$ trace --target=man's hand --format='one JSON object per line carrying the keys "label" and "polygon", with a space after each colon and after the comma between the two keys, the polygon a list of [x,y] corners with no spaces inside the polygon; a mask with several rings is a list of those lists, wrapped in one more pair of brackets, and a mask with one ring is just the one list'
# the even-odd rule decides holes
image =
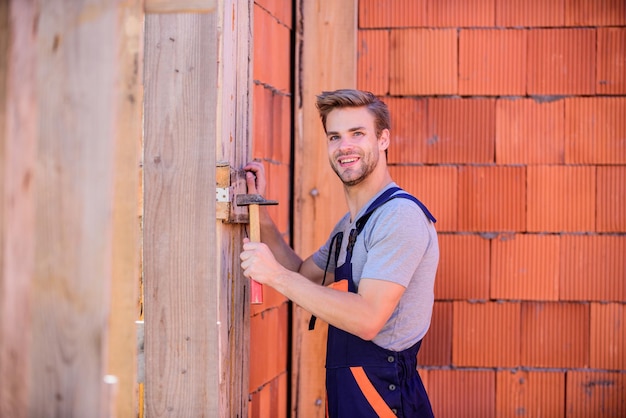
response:
{"label": "man's hand", "polygon": [[259,161],[252,161],[242,168],[246,171],[246,176],[247,192],[250,194],[258,194],[264,196],[266,191],[266,178],[264,170],[264,165]]}
{"label": "man's hand", "polygon": [[244,240],[243,250],[240,255],[241,262],[241,266],[244,276],[252,279],[259,283],[273,285],[271,279],[276,278],[279,274],[284,273],[286,269],[277,261],[267,245],[257,242],[251,242],[247,237]]}

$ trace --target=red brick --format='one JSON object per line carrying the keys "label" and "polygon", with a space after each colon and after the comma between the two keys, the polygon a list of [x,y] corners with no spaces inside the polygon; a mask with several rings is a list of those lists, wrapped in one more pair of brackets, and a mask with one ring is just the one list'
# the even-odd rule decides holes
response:
{"label": "red brick", "polygon": [[421,27],[426,25],[426,0],[389,0],[382,2],[378,0],[361,0],[358,2],[359,24],[359,28],[384,28],[407,27]]}
{"label": "red brick", "polygon": [[272,200],[278,201],[278,205],[268,206],[268,212],[272,217],[279,229],[288,241],[289,227],[290,185],[290,166],[283,164],[278,164],[274,162],[270,162],[265,164],[267,180],[266,198]]}
{"label": "red brick", "polygon": [[448,0],[444,1],[438,0],[428,0],[427,4],[428,16],[428,26],[439,27],[490,27],[495,25],[495,0],[475,0],[470,2],[463,0]]}
{"label": "red brick", "polygon": [[589,305],[574,303],[558,303],[522,302],[521,313],[521,359],[523,367],[572,367],[577,368],[589,366],[589,348],[590,312]]}
{"label": "red brick", "polygon": [[596,33],[594,29],[533,29],[528,32],[528,74],[527,91],[529,95],[560,95],[583,94],[594,94],[596,81],[595,70],[596,54]]}
{"label": "red brick", "polygon": [[292,26],[293,16],[293,0],[256,0],[253,2],[260,6],[267,11],[273,16],[282,24],[289,28],[293,27]]}
{"label": "red brick", "polygon": [[598,232],[626,232],[626,210],[624,210],[624,202],[626,202],[626,166],[598,166],[596,169],[597,182],[596,187],[597,192],[596,197],[596,228]]}
{"label": "red brick", "polygon": [[484,166],[465,166],[459,168],[459,177],[458,230],[463,231],[524,231],[526,203],[525,192],[526,176],[524,167]]}
{"label": "red brick", "polygon": [[488,300],[490,284],[490,241],[478,235],[463,235],[439,234],[440,260],[435,283],[435,299],[480,300]]}
{"label": "red brick", "polygon": [[261,314],[252,316],[250,323],[250,370],[249,383],[250,391],[253,392],[279,375],[286,372],[287,368],[288,348],[288,318],[289,304],[283,304],[280,308],[267,310]]}
{"label": "red brick", "polygon": [[557,235],[516,234],[502,237],[492,240],[491,270],[491,299],[528,300],[559,300],[559,269],[560,241]]}
{"label": "red brick", "polygon": [[384,95],[388,93],[389,89],[389,61],[387,58],[389,55],[389,30],[358,30],[358,37],[357,66],[357,88],[363,90],[369,91],[377,95]]}
{"label": "red brick", "polygon": [[428,127],[426,145],[426,163],[489,163],[494,161],[495,135],[495,99],[462,99],[458,98],[450,99],[430,98],[428,102]]}
{"label": "red brick", "polygon": [[622,95],[626,93],[626,28],[597,28],[597,84],[596,89],[598,94],[620,94]]}
{"label": "red brick", "polygon": [[626,97],[593,97],[591,98],[570,98],[565,100],[566,141],[565,146],[566,151],[565,156],[566,164],[626,164],[626,117]]}
{"label": "red brick", "polygon": [[595,301],[626,301],[626,256],[626,236],[595,235],[564,235],[561,239],[561,257],[560,300]]}
{"label": "red brick", "polygon": [[256,46],[253,50],[253,79],[270,86],[280,91],[289,92],[291,87],[291,79],[290,75],[291,67],[291,32],[289,28],[280,23],[269,13],[258,5],[255,5],[254,12],[254,45]]}
{"label": "red brick", "polygon": [[595,227],[595,167],[591,166],[527,166],[527,227],[530,232],[578,232],[593,231]]}
{"label": "red brick", "polygon": [[388,161],[390,164],[401,163],[422,163],[426,161],[427,114],[426,107],[427,99],[403,98],[399,98],[389,97],[384,99],[389,109],[391,117],[391,144],[388,150]]}
{"label": "red brick", "polygon": [[416,95],[457,94],[457,31],[452,29],[396,29],[391,31],[390,56],[390,94],[395,95]]}
{"label": "red brick", "polygon": [[[460,95],[526,95],[526,71],[527,31],[523,30],[501,29],[467,29],[460,31],[459,42],[459,83],[458,87]],[[446,2],[437,2],[442,4]]]}
{"label": "red brick", "polygon": [[496,418],[495,408],[496,388],[495,370],[465,370],[461,369],[439,370],[429,370],[428,377],[428,392],[434,415],[440,418]]}
{"label": "red brick", "polygon": [[621,372],[583,371],[568,371],[566,378],[566,404],[567,418],[613,418],[626,416],[626,374]]}
{"label": "red brick", "polygon": [[626,3],[622,0],[565,0],[565,5],[566,15],[565,24],[569,26],[609,26],[626,25]]}
{"label": "red brick", "polygon": [[279,308],[289,300],[279,292],[268,286],[263,286],[263,304],[251,304],[250,308],[250,312],[251,316],[260,314],[264,311],[271,309]]}
{"label": "red brick", "polygon": [[496,26],[501,27],[536,27],[563,26],[565,19],[565,10],[563,0],[552,1],[538,0],[496,0]]}
{"label": "red brick", "polygon": [[496,381],[497,392],[496,397],[496,415],[500,418],[541,417],[565,417],[564,407],[565,393],[565,372],[542,371],[502,370],[497,372]]}
{"label": "red brick", "polygon": [[457,171],[456,167],[448,166],[389,166],[390,172],[394,180],[407,191],[415,196],[426,205],[437,220],[436,227],[438,231],[455,231],[457,227]]}
{"label": "red brick", "polygon": [[471,303],[459,301],[453,303],[453,327],[452,362],[454,366],[489,367],[515,367],[520,365],[520,303]]}
{"label": "red brick", "polygon": [[515,100],[503,99],[498,99],[496,105],[496,163],[501,164],[563,164],[565,157],[565,133],[564,114],[565,100],[542,102],[530,99],[519,99]]}
{"label": "red brick", "polygon": [[268,159],[277,162],[288,164],[290,160],[291,136],[291,100],[290,96],[277,92],[256,83],[253,90],[253,133],[252,137],[253,143],[253,158],[262,159]]}
{"label": "red brick", "polygon": [[436,301],[433,308],[431,325],[426,335],[423,340],[418,356],[418,365],[423,366],[446,365],[451,364],[452,354],[452,302],[442,302]]}
{"label": "red brick", "polygon": [[591,306],[590,367],[598,369],[621,370],[626,370],[626,306],[621,303],[600,304],[592,302]]}
{"label": "red brick", "polygon": [[268,417],[277,418],[287,418],[288,405],[287,390],[287,374],[283,373],[267,384],[256,390],[250,395],[250,401],[248,409],[248,418],[264,418]]}

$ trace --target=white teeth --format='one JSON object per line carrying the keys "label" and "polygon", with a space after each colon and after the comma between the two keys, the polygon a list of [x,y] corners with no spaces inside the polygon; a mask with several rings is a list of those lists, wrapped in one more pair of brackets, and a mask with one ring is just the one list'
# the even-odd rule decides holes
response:
{"label": "white teeth", "polygon": [[342,159],[341,158],[340,163],[344,164],[346,163],[350,163],[358,160],[356,159],[358,158],[351,158],[347,159]]}

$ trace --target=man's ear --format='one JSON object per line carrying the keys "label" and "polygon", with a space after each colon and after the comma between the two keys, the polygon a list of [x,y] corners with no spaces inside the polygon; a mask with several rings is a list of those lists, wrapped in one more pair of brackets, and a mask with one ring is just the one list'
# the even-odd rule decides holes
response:
{"label": "man's ear", "polygon": [[381,151],[386,150],[388,149],[390,142],[390,134],[389,129],[384,129],[381,133],[380,137],[378,139],[379,148]]}

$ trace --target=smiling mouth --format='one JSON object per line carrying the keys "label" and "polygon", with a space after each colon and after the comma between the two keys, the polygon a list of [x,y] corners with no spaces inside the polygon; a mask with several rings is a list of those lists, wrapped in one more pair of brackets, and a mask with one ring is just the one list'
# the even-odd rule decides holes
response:
{"label": "smiling mouth", "polygon": [[359,158],[357,157],[351,157],[347,158],[339,158],[338,161],[341,165],[349,165],[359,160]]}

